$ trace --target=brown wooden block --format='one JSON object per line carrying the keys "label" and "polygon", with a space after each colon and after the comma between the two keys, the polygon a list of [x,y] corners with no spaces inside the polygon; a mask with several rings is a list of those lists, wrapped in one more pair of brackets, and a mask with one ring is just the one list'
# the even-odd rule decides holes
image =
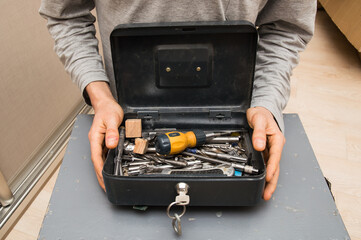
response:
{"label": "brown wooden block", "polygon": [[129,119],[125,121],[125,124],[126,138],[134,138],[141,137],[142,131],[141,119]]}
{"label": "brown wooden block", "polygon": [[138,154],[142,154],[146,153],[148,146],[148,140],[140,138],[136,138],[135,140],[135,144],[133,152]]}

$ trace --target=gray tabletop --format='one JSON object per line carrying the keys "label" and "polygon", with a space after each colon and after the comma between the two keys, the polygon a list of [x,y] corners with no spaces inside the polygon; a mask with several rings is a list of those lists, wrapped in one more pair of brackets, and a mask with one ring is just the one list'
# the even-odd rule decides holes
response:
{"label": "gray tabletop", "polygon": [[327,186],[314,154],[298,116],[294,114],[288,114],[284,117],[287,130],[285,134],[287,140],[281,160],[281,170],[277,189],[272,199],[268,202],[262,201],[257,207],[188,207],[186,213],[182,218],[183,235],[179,238],[173,231],[170,220],[166,214],[166,207],[151,207],[144,211],[134,210],[130,207],[121,207],[112,205],[108,200],[105,194],[98,185],[90,157],[90,148],[87,136],[93,118],[89,115],[79,115],[75,124],[51,199],[48,210],[38,239],[180,239],[276,239],[343,239],[350,239]]}

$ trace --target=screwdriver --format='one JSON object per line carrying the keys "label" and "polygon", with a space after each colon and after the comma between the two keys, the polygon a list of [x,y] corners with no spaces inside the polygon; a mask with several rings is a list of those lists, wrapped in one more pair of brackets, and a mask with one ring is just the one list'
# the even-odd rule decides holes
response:
{"label": "screwdriver", "polygon": [[207,134],[200,130],[195,130],[184,133],[180,131],[174,131],[158,135],[155,140],[155,146],[157,154],[166,155],[171,155],[179,153],[185,150],[186,148],[190,147],[192,148],[198,146],[203,145],[208,139],[229,134],[229,132],[211,133],[207,133]]}

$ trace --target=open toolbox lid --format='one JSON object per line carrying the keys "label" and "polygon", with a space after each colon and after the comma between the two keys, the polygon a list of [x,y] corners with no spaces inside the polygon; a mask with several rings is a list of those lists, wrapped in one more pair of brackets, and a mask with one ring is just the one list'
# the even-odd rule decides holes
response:
{"label": "open toolbox lid", "polygon": [[258,36],[256,28],[251,23],[244,21],[225,21],[223,22],[192,22],[137,24],[119,25],[113,30],[110,38],[114,72],[119,103],[126,113],[137,113],[141,111],[155,111],[159,113],[182,112],[209,112],[213,110],[225,110],[235,112],[245,112],[250,105],[253,83]]}

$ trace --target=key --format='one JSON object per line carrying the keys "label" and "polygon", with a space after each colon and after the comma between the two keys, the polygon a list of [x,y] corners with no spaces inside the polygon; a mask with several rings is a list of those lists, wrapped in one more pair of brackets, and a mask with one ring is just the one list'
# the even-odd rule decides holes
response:
{"label": "key", "polygon": [[[172,225],[174,230],[178,235],[182,235],[181,226],[181,222],[180,218],[185,214],[186,210],[186,205],[188,205],[190,201],[190,197],[187,194],[189,187],[186,183],[182,182],[181,182],[176,185],[176,189],[179,195],[177,196],[176,197],[175,202],[172,202],[168,207],[166,211],[168,216],[168,217],[172,219]],[[183,207],[183,211],[179,216],[176,212],[173,217],[170,214],[170,210],[173,205],[178,205]]]}
{"label": "key", "polygon": [[176,196],[175,201],[177,204],[178,205],[188,205],[190,201],[190,199],[189,195],[187,195],[188,190],[189,186],[185,183],[178,183],[176,187],[179,195]]}

